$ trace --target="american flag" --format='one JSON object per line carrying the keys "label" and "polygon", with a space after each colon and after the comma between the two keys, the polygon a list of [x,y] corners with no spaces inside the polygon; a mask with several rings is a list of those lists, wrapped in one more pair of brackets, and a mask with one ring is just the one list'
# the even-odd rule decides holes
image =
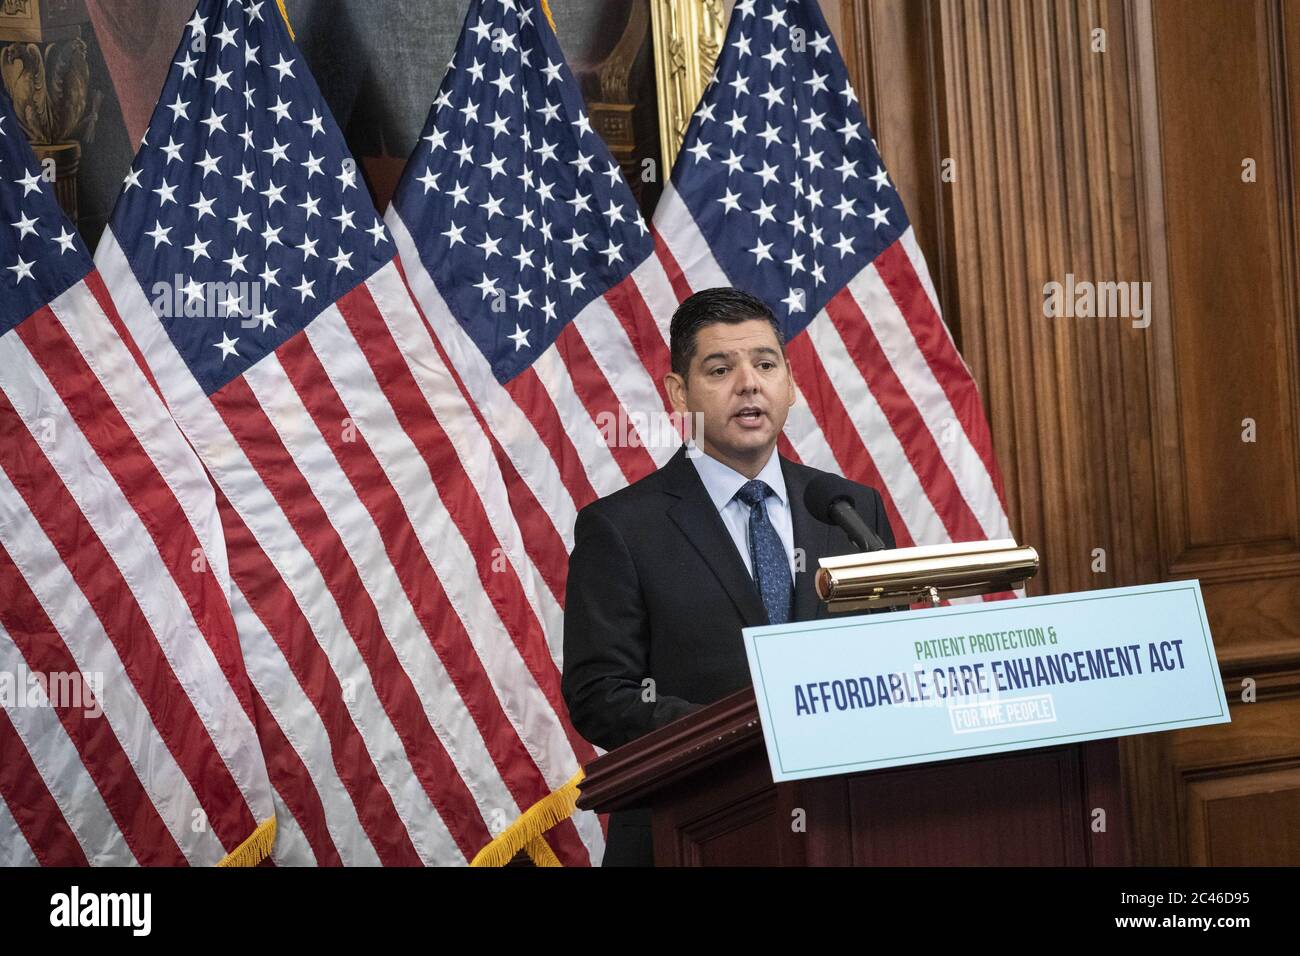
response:
{"label": "american flag", "polygon": [[0,865],[213,865],[242,847],[254,863],[275,831],[271,789],[255,729],[254,707],[227,598],[228,572],[211,486],[142,367],[88,253],[66,219],[0,88],[0,703]]}
{"label": "american flag", "polygon": [[715,71],[691,123],[655,219],[659,256],[679,297],[708,286],[733,285],[767,300],[784,324],[789,360],[800,396],[785,428],[784,455],[878,488],[899,547],[1010,537],[999,473],[976,385],[940,316],[938,300],[909,221],[858,105],[847,71],[816,0],[737,0]]}
{"label": "american flag", "polygon": [[[95,260],[174,417],[211,474],[229,556],[232,606],[258,712],[258,729],[276,797],[278,864],[462,864],[527,807],[561,785],[594,753],[564,720],[555,650],[541,624],[548,607],[537,595],[499,471],[482,451],[489,443],[408,293],[388,231],[379,219],[336,124],[273,2],[202,0],[187,27],[155,112]],[[594,818],[564,822],[547,836],[562,863],[598,859],[604,842]]]}

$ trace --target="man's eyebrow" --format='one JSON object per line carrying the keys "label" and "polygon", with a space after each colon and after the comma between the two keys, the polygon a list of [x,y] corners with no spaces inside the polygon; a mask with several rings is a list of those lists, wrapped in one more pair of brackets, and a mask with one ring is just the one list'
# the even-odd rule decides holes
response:
{"label": "man's eyebrow", "polygon": [[[740,354],[740,350],[734,350],[730,352],[714,352],[704,356],[700,360],[701,363],[705,363],[715,360],[726,360]],[[758,346],[748,350],[749,355],[780,355],[779,351],[769,346]]]}

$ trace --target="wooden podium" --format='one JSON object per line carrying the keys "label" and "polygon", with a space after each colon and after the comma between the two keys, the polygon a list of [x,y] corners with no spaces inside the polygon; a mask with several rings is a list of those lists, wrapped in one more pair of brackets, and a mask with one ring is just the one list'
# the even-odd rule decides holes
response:
{"label": "wooden podium", "polygon": [[656,866],[760,865],[791,866],[904,865],[1127,865],[1128,821],[1120,779],[1118,745],[1115,739],[773,784],[753,688],[742,690],[594,760],[586,766],[578,807],[599,812],[651,807]]}

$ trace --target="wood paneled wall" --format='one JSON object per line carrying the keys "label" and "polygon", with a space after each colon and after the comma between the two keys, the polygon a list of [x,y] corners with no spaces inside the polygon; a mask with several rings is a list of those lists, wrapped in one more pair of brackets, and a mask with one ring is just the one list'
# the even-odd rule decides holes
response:
{"label": "wood paneled wall", "polygon": [[[945,312],[983,391],[1018,540],[1038,546],[1045,565],[1032,593],[1059,592],[1189,578],[1201,580],[1232,713],[1230,726],[1127,738],[1122,745],[1134,863],[1300,863],[1300,251],[1300,0],[822,0],[838,12],[840,40],[862,103],[930,263]],[[1076,281],[1141,283],[1147,317],[1051,318],[1044,315],[1044,285]]]}

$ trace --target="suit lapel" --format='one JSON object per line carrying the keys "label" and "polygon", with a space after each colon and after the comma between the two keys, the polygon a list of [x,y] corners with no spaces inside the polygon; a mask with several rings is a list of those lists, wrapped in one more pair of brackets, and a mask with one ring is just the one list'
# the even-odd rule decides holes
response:
{"label": "suit lapel", "polygon": [[813,517],[804,506],[804,494],[807,482],[804,474],[786,459],[781,458],[781,465],[785,481],[792,522],[795,549],[803,554],[803,570],[796,573],[793,615],[793,621],[806,621],[814,619],[818,614],[821,606],[815,591],[815,578],[820,558],[826,556],[830,547],[831,527]]}
{"label": "suit lapel", "polygon": [[760,626],[768,623],[766,612],[753,580],[748,573],[735,545],[694,466],[687,457],[683,447],[664,468],[666,481],[665,492],[679,499],[668,508],[668,516],[703,558],[718,579],[741,615],[745,626]]}

